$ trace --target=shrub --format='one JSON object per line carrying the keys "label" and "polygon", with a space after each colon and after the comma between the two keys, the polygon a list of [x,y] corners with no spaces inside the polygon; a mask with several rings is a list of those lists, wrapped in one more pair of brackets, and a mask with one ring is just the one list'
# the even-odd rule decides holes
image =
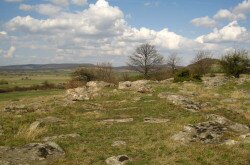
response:
{"label": "shrub", "polygon": [[0,81],[0,85],[4,85],[8,84],[8,81],[3,79],[1,80]]}
{"label": "shrub", "polygon": [[201,77],[202,78],[203,77],[199,74],[194,74],[192,75],[188,69],[185,68],[180,70],[175,74],[174,78],[174,82],[178,82],[191,81],[202,81]]}
{"label": "shrub", "polygon": [[249,59],[248,55],[249,55],[247,51],[245,50],[236,50],[234,51],[229,53],[222,57],[221,61],[221,65],[223,70],[226,74],[226,75],[230,76],[234,76],[235,78],[239,78],[240,74],[247,72],[249,65]]}
{"label": "shrub", "polygon": [[80,68],[76,70],[72,73],[72,79],[76,81],[80,81],[85,82],[96,80],[96,75],[95,77],[94,69],[90,68]]}
{"label": "shrub", "polygon": [[185,68],[180,70],[175,74],[174,78],[174,82],[178,82],[189,81],[191,79],[191,75],[189,70]]}
{"label": "shrub", "polygon": [[95,80],[108,82],[113,83],[115,83],[116,80],[114,75],[112,65],[109,63],[100,63],[95,66],[97,67],[87,68],[80,68],[76,70],[72,73],[72,80],[76,82],[78,81],[81,82],[86,82],[84,83],[91,81],[95,81]]}
{"label": "shrub", "polygon": [[103,62],[104,63],[98,63],[96,69],[95,68],[96,79],[100,81],[110,82],[111,83],[115,83],[116,80],[114,74],[113,69],[111,63],[107,63]]}
{"label": "shrub", "polygon": [[202,81],[201,77],[202,79],[202,76],[198,74],[197,74],[194,75],[193,74],[191,80],[194,81]]}

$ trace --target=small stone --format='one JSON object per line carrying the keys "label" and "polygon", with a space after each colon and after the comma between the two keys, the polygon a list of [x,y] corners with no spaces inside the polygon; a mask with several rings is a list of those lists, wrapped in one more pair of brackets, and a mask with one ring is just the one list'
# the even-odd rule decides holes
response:
{"label": "small stone", "polygon": [[232,145],[238,144],[238,141],[232,140],[233,139],[229,139],[225,141],[224,142],[223,144],[231,146]]}
{"label": "small stone", "polygon": [[117,156],[113,156],[109,158],[107,158],[105,162],[106,162],[107,165],[124,165],[129,161],[129,157],[126,155],[119,155]]}
{"label": "small stone", "polygon": [[125,118],[123,119],[107,119],[102,121],[102,122],[107,123],[123,123],[132,122],[133,120],[133,118]]}
{"label": "small stone", "polygon": [[245,125],[237,123],[234,124],[229,126],[229,128],[235,131],[236,132],[246,133],[249,132],[249,127]]}
{"label": "small stone", "polygon": [[112,145],[111,146],[115,147],[126,146],[126,142],[124,141],[114,141]]}
{"label": "small stone", "polygon": [[149,123],[165,123],[171,121],[169,119],[165,119],[155,118],[144,118],[144,122]]}

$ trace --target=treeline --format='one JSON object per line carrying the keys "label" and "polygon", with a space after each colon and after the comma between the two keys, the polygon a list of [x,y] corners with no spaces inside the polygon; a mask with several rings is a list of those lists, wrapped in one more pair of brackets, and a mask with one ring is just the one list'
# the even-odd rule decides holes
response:
{"label": "treeline", "polygon": [[208,74],[212,77],[215,76],[215,73],[223,73],[228,76],[232,76],[239,79],[240,74],[249,73],[250,64],[249,61],[249,52],[245,50],[235,50],[227,53],[223,55],[221,59],[212,59],[213,55],[211,51],[203,50],[198,51],[195,55],[190,65],[186,67],[180,67],[181,59],[176,52],[169,55],[166,59],[159,53],[155,46],[146,43],[141,45],[136,48],[133,54],[129,56],[127,64],[130,68],[140,74],[133,74],[130,72],[126,72],[119,75],[115,75],[113,71],[111,63],[103,63],[97,64],[97,66],[93,68],[80,68],[74,71],[72,75],[72,79],[69,83],[69,87],[75,87],[89,81],[98,80],[109,82],[116,83],[120,81],[131,81],[141,79],[162,80],[173,77],[175,82],[190,81],[201,81],[202,76]]}

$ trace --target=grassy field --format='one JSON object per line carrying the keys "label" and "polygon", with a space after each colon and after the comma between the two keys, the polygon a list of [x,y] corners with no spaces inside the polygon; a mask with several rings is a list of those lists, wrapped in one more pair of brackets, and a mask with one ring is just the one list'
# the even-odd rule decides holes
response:
{"label": "grassy field", "polygon": [[12,72],[8,73],[0,73],[0,80],[4,80],[8,82],[8,84],[0,84],[0,89],[2,89],[14,87],[16,86],[21,87],[28,87],[34,85],[38,85],[44,82],[44,81],[48,81],[50,83],[58,84],[67,82],[70,78],[70,73],[73,71],[67,71],[61,70],[63,71],[47,71],[43,72],[39,71],[35,72],[29,71],[16,73]]}
{"label": "grassy field", "polygon": [[[154,165],[177,164],[193,165],[197,164],[224,164],[241,165],[250,164],[250,144],[241,144],[233,146],[193,143],[187,145],[171,140],[171,136],[181,130],[184,125],[206,121],[206,114],[217,114],[222,115],[235,122],[250,125],[250,105],[249,100],[250,86],[250,82],[239,84],[233,80],[222,86],[214,88],[204,88],[203,83],[162,83],[164,84],[152,83],[151,85],[154,90],[152,94],[143,94],[132,91],[120,91],[113,93],[114,88],[102,89],[103,96],[89,101],[80,101],[73,104],[69,104],[65,105],[63,91],[44,91],[18,92],[6,94],[0,94],[0,106],[5,107],[11,104],[43,107],[47,111],[36,111],[28,113],[16,114],[0,112],[0,125],[2,125],[4,130],[4,135],[0,136],[0,146],[21,146],[28,143],[35,142],[41,142],[41,139],[48,136],[75,133],[79,134],[81,138],[75,138],[57,139],[56,142],[66,151],[66,156],[55,163],[57,165],[65,164],[70,165],[101,165],[105,164],[105,159],[111,156],[125,154],[129,156],[132,160],[128,165]],[[208,102],[211,104],[210,108],[203,110],[198,113],[193,113],[156,96],[161,92],[171,92],[183,95],[183,90],[187,91],[184,94],[188,96],[188,92],[194,92],[198,94],[192,97],[197,101]],[[24,130],[33,122],[37,119],[43,118],[48,116],[53,116],[64,120],[63,124],[49,124],[37,129],[32,136],[28,135]],[[133,121],[128,123],[102,123],[101,121],[105,119],[118,119],[120,118],[133,118]],[[149,117],[169,119],[169,122],[160,124],[143,122],[145,117]],[[126,141],[127,145],[122,147],[112,147],[111,144],[118,140]],[[238,100],[233,103],[222,103],[221,100],[230,98]],[[229,137],[236,140],[238,137]],[[139,96],[139,100],[135,101]]]}

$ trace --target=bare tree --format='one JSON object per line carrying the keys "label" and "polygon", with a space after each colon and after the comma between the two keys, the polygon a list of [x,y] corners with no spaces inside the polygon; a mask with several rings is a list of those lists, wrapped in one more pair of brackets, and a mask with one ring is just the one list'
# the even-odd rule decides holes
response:
{"label": "bare tree", "polygon": [[192,62],[193,66],[192,65],[192,70],[195,74],[202,75],[203,75],[209,72],[209,70],[212,64],[211,57],[212,59],[212,55],[211,51],[203,50],[199,50],[196,54],[196,55],[193,60]]}
{"label": "bare tree", "polygon": [[167,57],[167,61],[166,61],[168,66],[171,68],[172,74],[174,74],[177,69],[177,67],[180,63],[181,62],[181,58],[177,56],[179,55],[175,52],[173,53],[172,53]]}
{"label": "bare tree", "polygon": [[160,67],[158,66],[162,64],[163,64],[163,56],[160,55],[154,46],[147,43],[141,45],[136,48],[134,53],[130,56],[129,57],[128,65],[133,69],[140,72],[141,73],[143,73],[145,78],[148,78],[150,73]]}
{"label": "bare tree", "polygon": [[112,64],[108,62],[104,62],[100,63],[97,63],[96,68],[96,74],[97,78],[103,81],[110,82],[112,82],[114,80],[113,69]]}

